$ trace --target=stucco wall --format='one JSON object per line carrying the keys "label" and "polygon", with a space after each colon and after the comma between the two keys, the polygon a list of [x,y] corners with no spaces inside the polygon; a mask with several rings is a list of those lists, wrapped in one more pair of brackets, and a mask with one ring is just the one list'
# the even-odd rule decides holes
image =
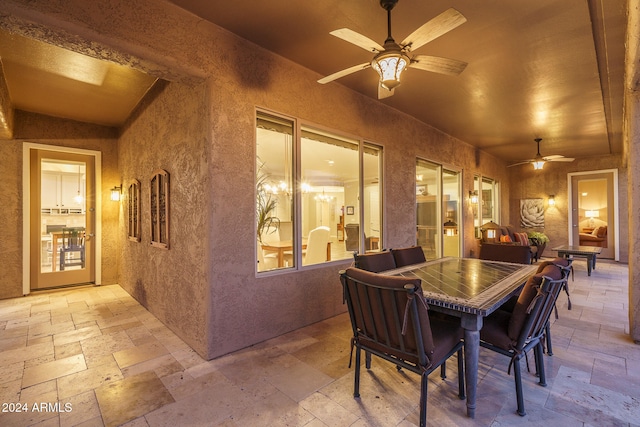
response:
{"label": "stucco wall", "polygon": [[[208,170],[216,165],[210,163],[207,154],[209,144],[206,85],[189,86],[177,83],[161,82],[155,85],[124,128],[119,141],[120,176],[125,190],[134,178],[141,182],[141,213],[142,227],[141,242],[130,241],[127,237],[127,197],[121,204],[121,219],[117,237],[120,241],[120,285],[202,355],[206,355],[208,288],[207,268],[210,261],[210,235],[207,222],[212,191],[208,183]],[[169,212],[169,250],[151,246],[150,179],[158,168],[169,172],[170,201]]]}
{"label": "stucco wall", "polygon": [[623,163],[621,156],[612,155],[578,159],[570,163],[546,163],[542,171],[535,171],[529,164],[511,168],[511,191],[509,200],[511,224],[519,228],[519,215],[520,199],[541,198],[545,200],[545,207],[549,195],[555,195],[556,206],[545,209],[545,228],[535,231],[541,231],[548,235],[550,240],[543,256],[555,256],[554,252],[549,249],[568,243],[569,236],[569,212],[568,173],[614,169],[618,169],[619,235],[620,262],[628,262],[628,254],[629,236],[627,232],[628,222],[627,170]]}
{"label": "stucco wall", "polygon": [[113,236],[118,223],[118,210],[116,205],[109,201],[109,191],[117,182],[117,132],[114,128],[92,125],[15,110],[14,138],[10,140],[0,140],[0,160],[5,177],[0,192],[0,205],[4,207],[0,212],[0,220],[3,236],[0,248],[0,263],[3,267],[3,276],[0,280],[0,299],[23,295],[22,270],[22,259],[23,244],[22,239],[23,195],[22,174],[23,164],[22,159],[24,142],[100,151],[102,155],[102,230],[103,234],[102,245],[102,284],[112,284],[117,282],[117,263],[116,258],[118,242]]}

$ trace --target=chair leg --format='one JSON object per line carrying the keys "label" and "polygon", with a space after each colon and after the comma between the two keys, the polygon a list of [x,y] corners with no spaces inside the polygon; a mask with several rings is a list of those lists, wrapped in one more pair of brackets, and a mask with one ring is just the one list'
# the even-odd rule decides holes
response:
{"label": "chair leg", "polygon": [[536,366],[539,377],[539,385],[545,387],[547,386],[546,381],[546,376],[545,372],[543,355],[544,351],[543,349],[542,342],[540,342],[535,346],[534,351],[536,358]]}
{"label": "chair leg", "polygon": [[371,353],[367,351],[365,351],[365,363],[366,369],[371,369]]}
{"label": "chair leg", "polygon": [[547,350],[547,355],[552,356],[553,355],[551,338],[550,331],[550,323],[547,323],[546,327],[545,328],[545,338]]}
{"label": "chair leg", "polygon": [[446,361],[442,363],[440,367],[440,375],[443,380],[446,379]]}
{"label": "chair leg", "polygon": [[421,383],[420,404],[419,427],[426,427],[427,425],[426,421],[427,411],[428,382],[428,376],[424,371],[421,376]]}
{"label": "chair leg", "polygon": [[464,370],[463,349],[459,349],[457,357],[458,361],[458,374],[459,392],[458,397],[462,400],[466,398],[465,391],[465,379]]}
{"label": "chair leg", "polygon": [[524,408],[524,404],[522,383],[520,361],[520,359],[516,359],[513,363],[514,374],[516,390],[517,404],[517,413],[521,416],[525,416],[526,412]]}
{"label": "chair leg", "polygon": [[356,349],[355,365],[354,386],[354,396],[355,398],[360,397],[359,389],[360,379],[360,374],[361,354],[361,350],[358,346]]}

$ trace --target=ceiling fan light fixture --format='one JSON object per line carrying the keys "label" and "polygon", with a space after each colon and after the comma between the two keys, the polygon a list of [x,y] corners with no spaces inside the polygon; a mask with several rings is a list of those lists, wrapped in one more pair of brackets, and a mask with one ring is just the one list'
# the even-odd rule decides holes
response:
{"label": "ceiling fan light fixture", "polygon": [[545,161],[543,160],[537,160],[533,162],[532,163],[535,171],[536,170],[542,170],[545,163]]}
{"label": "ceiling fan light fixture", "polygon": [[402,73],[410,63],[410,58],[399,50],[395,51],[390,51],[386,50],[379,54],[372,60],[371,65],[378,73],[380,77],[380,84],[390,91],[400,84],[400,78]]}

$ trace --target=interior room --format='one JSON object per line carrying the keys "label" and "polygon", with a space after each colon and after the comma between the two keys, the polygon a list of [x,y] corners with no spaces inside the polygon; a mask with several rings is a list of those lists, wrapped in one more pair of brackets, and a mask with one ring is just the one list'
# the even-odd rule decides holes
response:
{"label": "interior room", "polygon": [[[0,162],[6,178],[0,189],[3,279],[0,285],[0,364],[4,401],[74,403],[76,414],[30,415],[28,425],[50,422],[54,425],[159,425],[186,410],[190,388],[209,391],[209,380],[239,399],[254,402],[263,414],[297,413],[295,425],[381,425],[375,402],[361,411],[353,397],[353,370],[348,370],[351,329],[339,272],[355,265],[355,257],[418,246],[428,264],[453,259],[480,261],[490,224],[509,229],[526,241],[493,242],[534,248],[534,236],[545,236],[544,252],[521,269],[532,274],[564,246],[586,247],[597,259],[575,254],[571,299],[559,299],[559,319],[552,318],[557,357],[545,357],[550,387],[565,384],[575,368],[591,394],[602,392],[621,403],[634,394],[620,390],[602,368],[610,362],[634,391],[640,317],[637,238],[640,234],[636,203],[640,198],[638,79],[639,10],[628,0],[548,0],[514,6],[509,2],[330,0],[320,2],[254,1],[144,0],[131,4],[110,0],[94,3],[5,0],[0,14]],[[475,425],[514,421],[515,402],[489,402],[485,377],[501,377],[498,395],[513,395],[513,379],[505,374],[508,363],[482,354],[475,362],[474,394],[452,404],[448,393],[456,381],[454,362],[444,383],[429,377],[429,414]],[[536,394],[526,383],[525,399],[533,417],[598,424],[587,404],[572,414],[560,409],[562,388]],[[383,382],[366,383],[381,395],[388,382],[408,381],[413,389],[391,394],[405,400],[394,424],[418,424],[420,381],[376,360]],[[119,390],[156,390],[155,403],[129,409],[108,399]],[[261,413],[235,409],[212,425],[241,425]],[[243,359],[258,367],[267,362],[274,375],[249,379],[240,372]],[[344,420],[327,419],[317,413],[324,404],[346,408]],[[636,413],[608,414],[606,420],[624,424]],[[573,361],[571,350],[587,354],[584,363]],[[297,369],[276,374],[279,362]],[[615,282],[615,290],[597,292],[604,283]],[[87,385],[81,391],[69,386],[71,379]],[[386,63],[401,64],[386,75]],[[207,409],[192,412],[201,422]],[[25,421],[15,412],[7,420]]]}

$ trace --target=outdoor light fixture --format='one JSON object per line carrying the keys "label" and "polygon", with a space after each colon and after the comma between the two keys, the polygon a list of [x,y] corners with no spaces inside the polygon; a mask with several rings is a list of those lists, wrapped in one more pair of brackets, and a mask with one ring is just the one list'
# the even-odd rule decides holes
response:
{"label": "outdoor light fixture", "polygon": [[111,189],[111,193],[110,198],[112,201],[120,201],[122,189],[122,185],[118,186],[116,186]]}
{"label": "outdoor light fixture", "polygon": [[545,163],[545,161],[540,159],[532,162],[535,171],[536,170],[542,170]]}
{"label": "outdoor light fixture", "polygon": [[555,196],[553,195],[549,195],[548,201],[548,205],[551,206],[555,206]]}
{"label": "outdoor light fixture", "polygon": [[469,198],[471,202],[471,203],[476,204],[478,203],[478,194],[477,190],[473,190],[475,191],[469,191]]}
{"label": "outdoor light fixture", "polygon": [[380,77],[380,84],[388,90],[392,90],[400,84],[400,78],[402,73],[410,63],[410,59],[406,54],[402,52],[399,46],[391,39],[391,43],[387,40],[384,51],[375,56],[371,63],[372,68],[377,71]]}

